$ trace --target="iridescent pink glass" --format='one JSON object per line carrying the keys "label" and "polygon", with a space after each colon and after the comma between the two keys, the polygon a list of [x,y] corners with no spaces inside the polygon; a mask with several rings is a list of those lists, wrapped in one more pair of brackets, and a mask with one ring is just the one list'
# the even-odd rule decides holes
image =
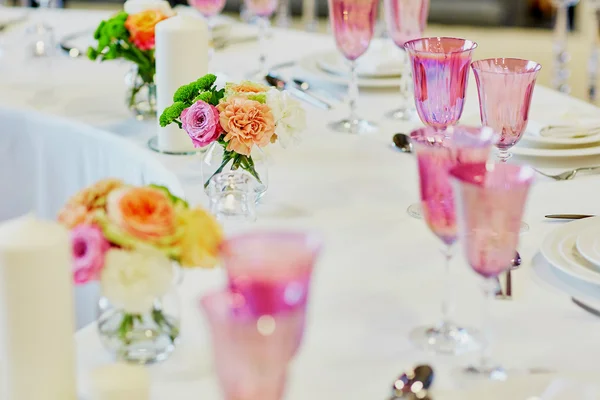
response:
{"label": "iridescent pink glass", "polygon": [[[397,46],[404,50],[404,45],[407,41],[422,37],[426,26],[429,12],[430,0],[384,0],[384,8],[388,34]],[[408,121],[413,120],[416,115],[412,92],[413,83],[412,74],[408,72],[411,68],[407,60],[402,71],[400,81],[400,107],[386,114],[390,119]]]}
{"label": "iridescent pink glass", "polygon": [[[484,316],[487,325],[487,315],[489,315],[489,306],[497,291],[497,275],[511,268],[515,250],[518,245],[522,219],[529,190],[534,178],[534,171],[531,167],[502,163],[477,163],[459,165],[449,172],[454,185],[459,221],[459,234],[468,261],[473,270],[484,278],[483,290],[486,298]],[[472,377],[477,376],[489,379],[506,379],[506,371],[489,360],[489,339],[484,341],[480,364],[466,369],[465,373]],[[489,330],[485,326],[484,333]]]}
{"label": "iridescent pink glass", "polygon": [[477,84],[480,104],[480,113],[482,124],[491,127],[501,135],[497,146],[499,150],[499,157],[501,161],[505,161],[512,156],[509,151],[521,138],[527,126],[530,106],[537,75],[541,68],[540,64],[532,61],[512,58],[497,58],[476,61],[471,64]]}
{"label": "iridescent pink glass", "polygon": [[373,36],[379,0],[329,0],[329,16],[337,46],[345,58],[350,61],[350,80],[348,86],[348,94],[350,110],[349,118],[329,124],[334,131],[356,134],[367,133],[375,130],[375,125],[368,121],[358,118],[356,111],[356,104],[358,96],[358,78],[356,68],[356,60],[366,52]]}
{"label": "iridescent pink glass", "polygon": [[322,241],[312,234],[291,232],[260,232],[240,235],[226,240],[221,249],[221,254],[229,279],[230,290],[242,294],[246,300],[251,311],[256,315],[275,314],[306,307],[313,267],[320,252]]}
{"label": "iridescent pink glass", "polygon": [[193,7],[201,13],[205,18],[209,19],[221,13],[225,5],[226,0],[188,0],[189,5]]}
{"label": "iridescent pink glass", "polygon": [[441,129],[457,124],[462,114],[466,93],[470,65],[473,52],[478,45],[474,42],[460,38],[438,37],[411,40],[404,45],[408,53],[412,64],[415,103],[418,115],[425,125]]}
{"label": "iridescent pink glass", "polygon": [[[452,186],[448,173],[454,167],[463,163],[486,162],[497,138],[492,129],[487,127],[468,127],[458,125],[441,130],[431,127],[422,128],[411,133],[411,141],[416,152],[419,171],[422,213],[431,231],[444,242],[443,254],[446,261],[446,284],[449,284],[449,267],[452,257],[452,246],[457,238],[456,218]],[[445,297],[442,304],[442,321],[435,327],[420,327],[412,332],[411,339],[421,347],[441,353],[456,353],[464,351],[468,340],[467,332],[450,321],[449,313],[451,300]]]}
{"label": "iridescent pink glass", "polygon": [[273,14],[277,7],[278,1],[276,0],[245,0],[245,3],[248,9],[254,14],[260,17],[269,18]]}
{"label": "iridescent pink glass", "polygon": [[201,305],[208,320],[211,332],[216,370],[226,400],[281,400],[284,394],[288,364],[297,351],[304,327],[305,310],[301,308],[283,314],[257,316],[249,310],[242,295],[225,291],[202,297]]}
{"label": "iridescent pink glass", "polygon": [[385,17],[387,25],[388,34],[397,46],[402,48],[406,42],[422,37],[427,24],[427,20],[429,11],[430,0],[384,0]]}

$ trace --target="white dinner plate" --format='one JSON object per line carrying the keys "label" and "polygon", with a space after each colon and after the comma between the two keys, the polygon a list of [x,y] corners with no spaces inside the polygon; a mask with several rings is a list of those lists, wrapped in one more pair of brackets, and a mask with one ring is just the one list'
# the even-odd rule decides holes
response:
{"label": "white dinner plate", "polygon": [[[398,49],[394,44],[382,39],[374,39],[366,53],[360,57],[357,66],[357,73],[359,77],[376,79],[389,78],[394,78],[399,79],[405,69],[409,67],[406,63],[405,52]],[[348,77],[349,72],[347,62],[340,53],[336,51],[325,55],[317,61],[317,65],[326,72],[336,75]]]}
{"label": "white dinner plate", "polygon": [[[319,60],[331,56],[332,52],[322,52],[313,54],[300,59],[298,63],[299,67],[303,69],[308,74],[315,78],[335,84],[342,85],[347,85],[350,79],[346,76],[329,73],[322,69],[318,64]],[[395,88],[400,86],[400,82],[399,78],[371,78],[359,77],[357,81],[359,87],[368,88]]]}
{"label": "white dinner plate", "polygon": [[571,276],[593,284],[600,285],[600,270],[594,265],[581,256],[577,249],[576,242],[580,233],[595,226],[600,225],[600,217],[596,217],[577,220],[558,227],[553,231],[547,235],[542,244],[540,251],[550,264]]}
{"label": "white dinner plate", "polygon": [[582,157],[600,155],[600,143],[586,147],[560,148],[552,148],[537,146],[535,144],[529,145],[526,141],[522,141],[509,150],[512,154],[524,157],[558,158],[577,157]]}
{"label": "white dinner plate", "polygon": [[600,226],[597,226],[586,230],[580,233],[577,238],[576,245],[579,252],[584,258],[595,266],[600,270]]}
{"label": "white dinner plate", "polygon": [[549,125],[556,125],[560,124],[563,125],[568,124],[568,121],[549,123],[538,123],[540,122],[529,120],[526,131],[521,140],[542,145],[566,148],[588,145],[600,143],[600,134],[574,138],[565,138],[541,136],[540,131],[545,127]]}
{"label": "white dinner plate", "polygon": [[570,400],[579,399],[600,400],[600,389],[597,382],[597,378],[592,374],[567,374],[542,374],[515,376],[504,382],[490,381],[476,385],[472,384],[470,388],[439,396],[440,400],[528,400],[532,399],[555,400]]}
{"label": "white dinner plate", "polygon": [[20,9],[16,9],[2,6],[0,6],[0,26],[7,25],[11,25],[19,23],[25,21],[27,14]]}

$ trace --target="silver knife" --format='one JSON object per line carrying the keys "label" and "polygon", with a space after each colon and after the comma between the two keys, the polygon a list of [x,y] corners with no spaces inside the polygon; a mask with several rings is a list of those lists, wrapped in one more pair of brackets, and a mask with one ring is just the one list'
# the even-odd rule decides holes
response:
{"label": "silver knife", "polygon": [[551,215],[546,215],[545,218],[552,219],[577,220],[580,219],[595,217],[595,215],[579,214],[549,214]]}
{"label": "silver knife", "polygon": [[280,90],[284,89],[297,98],[306,102],[312,105],[329,111],[332,107],[330,104],[320,99],[315,97],[308,93],[302,91],[290,85],[284,80],[272,74],[268,74],[265,78],[266,82],[270,85]]}
{"label": "silver knife", "polygon": [[580,307],[584,310],[596,316],[600,317],[600,311],[580,301],[575,298],[572,298],[573,303],[574,303]]}

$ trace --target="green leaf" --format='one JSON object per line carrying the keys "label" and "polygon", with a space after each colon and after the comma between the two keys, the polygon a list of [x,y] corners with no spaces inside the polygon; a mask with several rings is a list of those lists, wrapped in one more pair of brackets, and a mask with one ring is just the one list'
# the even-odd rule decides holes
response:
{"label": "green leaf", "polygon": [[203,91],[210,91],[211,88],[215,82],[217,78],[216,75],[212,74],[206,74],[191,84],[198,92]]}
{"label": "green leaf", "polygon": [[185,103],[181,102],[176,102],[170,106],[165,109],[160,116],[159,121],[161,127],[165,127],[170,124],[176,121],[180,116],[183,110],[187,107]]}
{"label": "green leaf", "polygon": [[198,92],[193,84],[190,84],[179,87],[176,91],[173,96],[173,102],[180,102],[191,103],[194,98]]}
{"label": "green leaf", "polygon": [[267,100],[266,95],[265,93],[259,93],[257,94],[249,94],[248,97],[249,100],[253,100],[258,102],[262,104],[265,104]]}
{"label": "green leaf", "polygon": [[166,186],[154,184],[150,184],[149,187],[157,189],[165,193],[170,199],[174,205],[178,206],[182,206],[185,208],[189,208],[189,204],[184,200],[172,194],[168,188]]}
{"label": "green leaf", "polygon": [[200,101],[211,104],[211,100],[213,96],[213,93],[209,92],[202,92],[192,100],[192,103],[196,103],[196,102]]}
{"label": "green leaf", "polygon": [[87,57],[91,60],[93,61],[97,59],[98,55],[98,52],[93,47],[89,47],[87,51]]}

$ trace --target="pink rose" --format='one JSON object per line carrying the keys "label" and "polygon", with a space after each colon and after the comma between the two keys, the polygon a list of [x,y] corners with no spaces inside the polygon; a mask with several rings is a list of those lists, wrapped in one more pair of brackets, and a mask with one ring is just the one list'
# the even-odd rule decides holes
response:
{"label": "pink rose", "polygon": [[109,242],[105,238],[100,228],[95,225],[78,225],[71,232],[72,247],[74,262],[74,280],[76,284],[84,284],[90,281],[98,279],[101,271],[104,265],[104,257],[110,246]]}
{"label": "pink rose", "polygon": [[217,140],[220,135],[223,131],[219,121],[219,113],[217,108],[203,101],[198,101],[188,108],[184,109],[181,114],[181,118],[182,126],[192,140],[195,148],[204,147]]}

